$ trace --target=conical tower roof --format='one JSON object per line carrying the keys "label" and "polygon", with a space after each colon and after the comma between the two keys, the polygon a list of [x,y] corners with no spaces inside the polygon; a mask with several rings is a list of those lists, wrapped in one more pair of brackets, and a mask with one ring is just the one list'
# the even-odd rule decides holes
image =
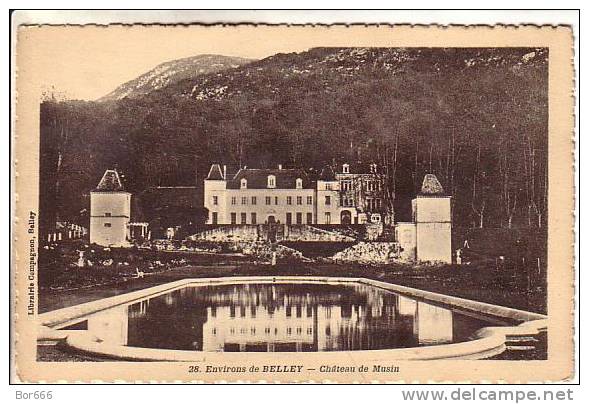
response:
{"label": "conical tower roof", "polygon": [[97,192],[124,192],[125,190],[118,173],[116,169],[107,169],[103,175],[99,183],[94,191]]}
{"label": "conical tower roof", "polygon": [[336,179],[335,174],[333,170],[330,166],[325,166],[322,170],[319,177],[319,180],[326,181],[335,181]]}
{"label": "conical tower roof", "polygon": [[423,181],[421,189],[420,195],[429,196],[444,196],[445,194],[444,190],[442,186],[437,178],[434,174],[426,174]]}

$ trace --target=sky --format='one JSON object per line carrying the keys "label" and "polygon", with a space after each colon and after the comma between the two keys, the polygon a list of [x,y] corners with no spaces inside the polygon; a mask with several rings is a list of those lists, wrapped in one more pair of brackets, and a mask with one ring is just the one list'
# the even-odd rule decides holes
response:
{"label": "sky", "polygon": [[[89,26],[83,27],[24,27],[19,30],[17,42],[17,69],[43,91],[50,90],[71,99],[94,100],[107,94],[123,83],[133,79],[165,61],[202,54],[216,54],[260,59],[277,53],[300,52],[315,46],[342,44],[340,35],[333,35],[327,27],[319,37],[308,30],[295,34],[296,29],[284,27],[215,27],[183,26],[169,27],[151,26],[113,26],[109,27]],[[271,36],[266,29],[274,30]]]}

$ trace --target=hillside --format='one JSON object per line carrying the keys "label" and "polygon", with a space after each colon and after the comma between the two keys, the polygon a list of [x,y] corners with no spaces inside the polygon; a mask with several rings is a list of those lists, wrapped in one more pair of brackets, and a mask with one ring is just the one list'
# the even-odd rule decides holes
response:
{"label": "hillside", "polygon": [[131,98],[135,98],[185,79],[193,79],[200,75],[217,72],[237,67],[251,61],[251,60],[243,58],[217,55],[198,55],[196,56],[174,60],[160,64],[153,69],[138,77],[119,86],[115,90],[98,100],[99,102],[117,100],[127,97]]}
{"label": "hillside", "polygon": [[279,54],[233,68],[174,81],[144,95],[124,98],[112,103],[81,102],[43,103],[41,111],[43,194],[47,194],[46,206],[54,206],[61,217],[77,217],[88,205],[87,196],[106,168],[116,167],[125,174],[128,188],[133,192],[160,185],[200,185],[212,161],[232,166],[273,167],[280,162],[286,166],[319,169],[324,165],[360,160],[377,162],[389,175],[388,189],[399,220],[410,219],[410,203],[425,173],[434,172],[453,199],[456,224],[492,226],[535,226],[544,224],[546,183],[548,50],[520,48],[457,49],[427,48],[316,48],[303,53]]}

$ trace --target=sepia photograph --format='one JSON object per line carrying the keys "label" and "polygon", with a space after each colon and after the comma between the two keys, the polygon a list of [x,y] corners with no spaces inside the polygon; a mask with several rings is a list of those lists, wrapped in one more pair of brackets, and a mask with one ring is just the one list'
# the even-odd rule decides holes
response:
{"label": "sepia photograph", "polygon": [[[30,194],[21,217],[25,261],[17,271],[25,286],[18,302],[29,325],[31,367],[95,364],[117,370],[140,363],[169,362],[195,380],[230,380],[232,375],[249,380],[291,377],[295,380],[407,380],[403,372],[416,365],[428,379],[463,380],[436,365],[487,369],[529,366],[530,377],[518,372],[514,379],[532,380],[536,368],[566,376],[572,362],[571,302],[572,250],[555,257],[555,236],[570,246],[572,190],[570,158],[572,81],[558,83],[565,91],[554,96],[554,79],[569,75],[570,31],[565,28],[526,30],[494,28],[516,41],[473,41],[476,30],[464,31],[467,40],[433,40],[427,27],[330,27],[196,26],[19,27],[17,46],[24,77],[40,84],[30,95],[31,126],[38,129],[26,151],[35,157],[18,176]],[[553,194],[563,197],[564,207],[550,201]],[[559,306],[552,303],[550,294],[564,296]],[[424,34],[424,41],[407,40],[412,34]],[[460,38],[461,27],[445,32]]]}

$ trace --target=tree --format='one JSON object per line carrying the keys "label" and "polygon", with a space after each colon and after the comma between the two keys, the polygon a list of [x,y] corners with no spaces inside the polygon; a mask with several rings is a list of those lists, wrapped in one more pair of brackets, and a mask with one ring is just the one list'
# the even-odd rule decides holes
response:
{"label": "tree", "polygon": [[485,211],[487,202],[486,191],[482,182],[486,174],[481,169],[481,144],[479,143],[477,148],[475,169],[473,174],[472,193],[471,205],[472,211],[476,216],[479,228],[483,228],[484,224]]}

